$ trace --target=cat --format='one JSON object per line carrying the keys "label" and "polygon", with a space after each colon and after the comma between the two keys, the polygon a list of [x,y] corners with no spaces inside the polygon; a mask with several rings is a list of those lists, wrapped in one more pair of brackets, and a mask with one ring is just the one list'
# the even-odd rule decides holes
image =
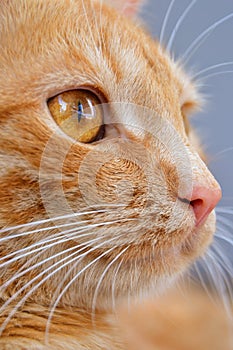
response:
{"label": "cat", "polygon": [[[1,39],[0,78],[1,171],[0,184],[1,205],[0,216],[0,267],[1,303],[0,310],[1,328],[0,349],[55,349],[136,349],[138,343],[127,334],[134,317],[130,319],[123,306],[127,300],[133,305],[134,301],[161,295],[208,247],[215,231],[215,216],[214,209],[221,197],[221,189],[204,162],[205,158],[197,136],[188,121],[188,115],[200,107],[201,98],[195,84],[159,43],[153,40],[136,18],[142,2],[138,1],[44,0],[3,0],[0,5],[0,25]],[[158,333],[158,349],[164,348]]]}

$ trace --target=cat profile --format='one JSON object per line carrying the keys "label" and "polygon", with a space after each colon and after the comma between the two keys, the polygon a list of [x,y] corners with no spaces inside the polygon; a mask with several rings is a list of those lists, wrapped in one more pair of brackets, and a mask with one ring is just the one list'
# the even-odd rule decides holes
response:
{"label": "cat profile", "polygon": [[221,189],[204,162],[198,139],[188,122],[187,115],[199,107],[200,98],[194,83],[158,42],[154,41],[133,17],[141,5],[141,1],[120,1],[44,0],[14,0],[0,3],[0,27],[1,37],[0,80],[1,169],[0,186],[1,203],[0,216],[0,269],[1,301],[0,312],[1,328],[0,349],[105,349],[128,349],[131,341],[121,328],[131,323],[122,311],[116,320],[113,310],[117,310],[128,300],[133,303],[137,299],[160,295],[198,257],[203,254],[211,241],[215,230],[215,207],[221,197]]}

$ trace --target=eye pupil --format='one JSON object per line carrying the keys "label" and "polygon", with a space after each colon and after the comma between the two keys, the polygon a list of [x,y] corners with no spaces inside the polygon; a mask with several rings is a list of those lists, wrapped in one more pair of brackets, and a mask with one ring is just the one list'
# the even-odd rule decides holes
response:
{"label": "eye pupil", "polygon": [[81,102],[79,100],[78,103],[78,122],[80,122],[83,115],[83,106]]}

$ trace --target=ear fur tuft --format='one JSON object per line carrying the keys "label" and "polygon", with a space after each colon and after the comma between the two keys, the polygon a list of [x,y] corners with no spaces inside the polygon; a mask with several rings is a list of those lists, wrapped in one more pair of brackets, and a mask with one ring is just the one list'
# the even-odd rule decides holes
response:
{"label": "ear fur tuft", "polygon": [[143,0],[106,0],[105,2],[116,9],[121,13],[129,17],[133,17],[137,15],[138,11],[139,13],[141,6],[146,2]]}

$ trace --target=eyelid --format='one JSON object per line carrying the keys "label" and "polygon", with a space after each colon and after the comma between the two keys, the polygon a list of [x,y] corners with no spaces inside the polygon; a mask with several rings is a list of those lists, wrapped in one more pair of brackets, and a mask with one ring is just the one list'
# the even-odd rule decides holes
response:
{"label": "eyelid", "polygon": [[46,103],[52,98],[68,91],[78,90],[83,91],[88,91],[91,93],[95,94],[98,99],[100,100],[101,104],[105,104],[109,102],[109,100],[107,94],[100,88],[99,87],[86,84],[87,85],[83,85],[75,86],[76,85],[67,86],[60,88],[57,89],[49,92],[46,98]]}

